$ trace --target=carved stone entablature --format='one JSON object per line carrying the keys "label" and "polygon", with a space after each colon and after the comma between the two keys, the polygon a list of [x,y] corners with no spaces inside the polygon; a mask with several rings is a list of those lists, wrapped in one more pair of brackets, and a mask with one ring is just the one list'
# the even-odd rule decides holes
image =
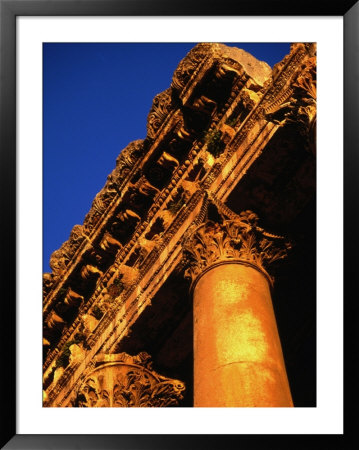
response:
{"label": "carved stone entablature", "polygon": [[87,374],[76,395],[73,406],[84,407],[166,407],[177,406],[182,399],[185,386],[183,382],[165,377],[153,371],[149,355],[143,352],[136,356],[131,356],[125,353],[98,356],[95,363],[96,367]]}
{"label": "carved stone entablature", "polygon": [[258,226],[258,216],[250,211],[244,211],[234,219],[225,220],[221,223],[217,223],[213,221],[208,221],[189,231],[189,233],[184,242],[184,255],[187,265],[185,272],[185,277],[190,279],[194,285],[200,275],[210,267],[218,263],[229,261],[241,261],[242,263],[251,265],[255,267],[266,275],[270,281],[273,281],[267,272],[268,266],[273,262],[286,256],[291,245],[281,237],[268,233]]}
{"label": "carved stone entablature", "polygon": [[285,89],[271,102],[266,105],[265,110],[266,118],[281,125],[288,124],[293,124],[306,139],[309,148],[314,152],[315,148],[316,118],[316,112],[317,108],[316,101],[316,64],[315,45],[306,46],[302,43],[301,46],[308,53],[304,58],[301,64],[291,79],[290,85]]}
{"label": "carved stone entablature", "polygon": [[98,277],[103,275],[102,271],[101,271],[96,267],[92,265],[88,264],[86,265],[84,265],[81,270],[81,275],[82,279],[87,280],[94,278],[92,277],[98,278]]}
{"label": "carved stone entablature", "polygon": [[43,298],[47,298],[46,297],[51,290],[54,281],[53,279],[54,277],[52,273],[44,273],[43,276]]}
{"label": "carved stone entablature", "polygon": [[106,231],[100,243],[100,248],[105,252],[116,252],[117,250],[122,248],[122,244],[107,232]]}
{"label": "carved stone entablature", "polygon": [[89,238],[90,234],[97,223],[101,218],[110,204],[119,193],[118,189],[125,177],[130,172],[141,155],[143,150],[143,140],[137,140],[129,144],[121,153],[116,162],[116,167],[113,172],[109,175],[106,183],[102,190],[97,194],[92,204],[91,209],[85,218],[84,225],[75,225],[71,232],[69,239],[57,250],[51,255],[50,266],[55,277],[64,273],[67,267],[84,240]]}
{"label": "carved stone entablature", "polygon": [[210,99],[203,95],[199,97],[195,98],[191,106],[194,110],[196,110],[200,111],[205,114],[210,115],[216,107],[216,102]]}
{"label": "carved stone entablature", "polygon": [[79,248],[84,240],[85,240],[87,235],[85,227],[81,225],[75,225],[72,230],[70,236],[69,240],[62,244],[62,246],[51,255],[50,262],[50,266],[52,270],[54,275],[57,276],[61,274],[65,271],[67,266],[75,253]]}
{"label": "carved stone entablature", "polygon": [[70,306],[70,307],[75,306],[77,307],[78,306],[84,301],[84,297],[71,289],[72,288],[68,288],[64,298],[64,304]]}
{"label": "carved stone entablature", "polygon": [[[192,116],[197,114],[196,109],[211,114],[215,109],[216,103],[201,93],[197,95],[192,87],[200,85],[207,72],[213,68],[217,68],[216,74],[221,78],[226,78],[230,74],[246,73],[252,81],[261,85],[270,75],[270,69],[268,65],[257,60],[243,50],[227,47],[221,44],[204,43],[196,45],[190,53],[182,60],[174,74],[171,87],[155,97],[148,119],[148,131],[147,140],[139,140],[132,142],[122,151],[117,159],[115,168],[109,176],[104,187],[96,196],[83,224],[75,226],[68,240],[52,254],[50,264],[53,277],[51,285],[46,278],[44,285],[44,295],[49,297],[46,306],[47,311],[54,304],[59,281],[76,270],[76,265],[85,263],[81,260],[81,252],[86,250],[86,243],[90,244],[106,231],[110,232],[119,243],[118,247],[126,243],[131,234],[132,226],[121,234],[115,233],[116,224],[112,223],[108,228],[107,219],[120,209],[127,211],[135,209],[134,213],[138,215],[140,211],[147,211],[153,198],[169,179],[173,172],[181,163],[178,157],[184,152],[170,153],[175,146],[184,147],[184,151],[188,151],[198,136],[191,127],[200,123],[202,132],[202,120],[191,120]],[[165,134],[170,132],[168,149],[162,152],[157,162],[148,169],[152,178],[131,191],[131,175],[136,172],[140,173],[149,156],[145,152],[154,154],[162,138],[158,133],[163,123],[172,115],[176,116],[172,126],[162,137],[163,141]],[[189,105],[193,108],[186,108],[186,118],[182,118],[184,111],[178,97],[191,84]],[[99,247],[103,250],[108,249],[107,240]],[[156,143],[150,147],[148,139],[152,141],[156,134]],[[122,201],[122,208],[117,208]],[[205,128],[210,125],[206,123]]]}
{"label": "carved stone entablature", "polygon": [[178,91],[183,91],[186,86],[189,82],[201,69],[207,60],[211,59],[214,64],[218,63],[218,69],[216,72],[217,76],[227,76],[229,72],[234,72],[237,74],[243,69],[258,85],[262,86],[267,79],[271,77],[271,69],[267,64],[262,61],[258,61],[249,54],[243,50],[232,47],[228,47],[222,44],[214,43],[202,43],[195,46],[181,62],[174,73],[171,86]]}
{"label": "carved stone entablature", "polygon": [[147,119],[147,138],[153,139],[161,126],[170,113],[174,108],[172,101],[171,93],[172,89],[169,88],[159,94],[154,98],[152,106]]}
{"label": "carved stone entablature", "polygon": [[239,75],[239,71],[227,64],[220,64],[222,63],[218,64],[216,68],[215,75],[214,75],[216,79],[221,80],[228,78],[235,75]]}
{"label": "carved stone entablature", "polygon": [[62,330],[65,325],[65,321],[53,310],[48,316],[45,323],[47,327],[51,330],[56,329],[58,330]]}
{"label": "carved stone entablature", "polygon": [[303,69],[298,75],[295,82],[292,84],[295,86],[302,89],[308,96],[315,100],[316,100],[316,56],[311,56],[313,57],[308,58],[303,65]]}
{"label": "carved stone entablature", "polygon": [[316,81],[316,56],[313,56],[306,60],[303,69],[299,74],[296,80],[293,84],[302,95],[299,101],[298,113],[296,117],[294,117],[302,126],[303,132],[308,138],[309,147],[314,153],[315,149],[316,129],[316,117],[317,111],[316,98],[317,94]]}
{"label": "carved stone entablature", "polygon": [[114,172],[118,173],[118,176],[122,178],[128,174],[132,169],[141,156],[144,152],[144,140],[135,140],[129,144],[126,148],[122,150],[116,161],[116,168]]}
{"label": "carved stone entablature", "polygon": [[172,87],[180,92],[188,82],[192,76],[195,72],[199,65],[206,57],[212,46],[212,44],[208,43],[202,43],[204,44],[199,44],[194,47],[180,63],[174,73],[172,81]]}
{"label": "carved stone entablature", "polygon": [[160,191],[148,181],[145,176],[141,176],[138,181],[134,184],[131,183],[131,186],[141,194],[146,197],[150,197],[152,198]]}

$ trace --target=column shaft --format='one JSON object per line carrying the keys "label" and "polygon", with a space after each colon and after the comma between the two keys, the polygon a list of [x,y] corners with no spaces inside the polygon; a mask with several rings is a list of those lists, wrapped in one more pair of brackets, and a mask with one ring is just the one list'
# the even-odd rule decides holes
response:
{"label": "column shaft", "polygon": [[261,272],[249,266],[228,261],[224,264],[216,265],[205,272],[199,279],[194,289],[194,406],[225,407],[288,407],[293,405],[285,367],[267,279]]}

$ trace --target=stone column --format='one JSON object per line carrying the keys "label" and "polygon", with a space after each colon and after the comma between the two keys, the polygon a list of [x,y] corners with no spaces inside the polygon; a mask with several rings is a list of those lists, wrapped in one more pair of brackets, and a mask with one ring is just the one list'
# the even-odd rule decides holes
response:
{"label": "stone column", "polygon": [[194,319],[194,407],[289,407],[293,405],[272,304],[270,289],[272,281],[265,268],[269,263],[286,255],[286,246],[282,238],[271,235],[257,226],[257,216],[250,212],[244,212],[235,220],[225,220],[220,224],[209,221],[196,228],[185,244],[185,252],[189,264],[186,273],[192,280]]}

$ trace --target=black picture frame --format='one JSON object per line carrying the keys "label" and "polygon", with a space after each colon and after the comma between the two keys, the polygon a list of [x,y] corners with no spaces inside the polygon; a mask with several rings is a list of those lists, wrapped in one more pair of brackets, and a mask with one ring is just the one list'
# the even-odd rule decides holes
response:
{"label": "black picture frame", "polygon": [[[358,292],[354,285],[357,273],[354,258],[358,225],[356,187],[359,157],[357,147],[359,128],[358,94],[359,90],[359,6],[357,0],[344,0],[334,3],[321,0],[313,1],[290,2],[281,0],[259,0],[252,2],[245,0],[213,2],[197,0],[0,0],[0,167],[2,227],[1,252],[3,265],[1,270],[2,302],[2,335],[1,356],[3,380],[2,389],[2,407],[3,413],[1,439],[2,448],[11,449],[159,449],[239,448],[272,448],[290,443],[294,448],[315,448],[325,439],[327,448],[346,448],[354,427],[355,415],[345,414],[344,435],[165,435],[16,435],[16,228],[16,16],[226,16],[342,16],[344,20],[344,208],[344,233],[347,238],[344,245],[345,268],[344,277],[345,293]],[[355,319],[353,295],[345,304],[345,374],[354,373],[356,349],[350,345],[350,336],[354,336]],[[351,391],[346,378],[344,396],[345,412],[351,405]]]}

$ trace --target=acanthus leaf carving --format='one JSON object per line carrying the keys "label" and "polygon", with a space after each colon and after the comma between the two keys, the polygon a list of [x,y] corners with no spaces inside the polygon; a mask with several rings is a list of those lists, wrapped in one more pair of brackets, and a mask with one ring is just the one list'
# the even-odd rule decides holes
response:
{"label": "acanthus leaf carving", "polygon": [[316,57],[312,56],[306,60],[306,61],[303,65],[303,69],[298,75],[296,80],[292,85],[300,88],[309,95],[312,99],[316,100],[316,91],[317,93],[316,84]]}
{"label": "acanthus leaf carving", "polygon": [[72,230],[68,241],[64,242],[60,248],[54,252],[52,254],[50,258],[50,266],[53,272],[54,276],[58,276],[63,273],[74,255],[81,245],[83,241],[87,238],[87,229],[82,225],[75,225]]}
{"label": "acanthus leaf carving", "polygon": [[183,245],[185,259],[187,267],[185,271],[185,277],[190,279],[192,283],[209,267],[220,262],[234,260],[243,262],[254,266],[264,273],[270,280],[271,278],[267,272],[268,266],[275,261],[286,257],[291,245],[284,238],[268,233],[258,226],[258,216],[250,211],[244,211],[234,219],[225,219],[221,224],[210,220],[193,229],[186,239]]}
{"label": "acanthus leaf carving", "polygon": [[121,152],[118,157],[116,161],[116,169],[114,169],[118,171],[119,176],[123,176],[125,171],[127,175],[127,169],[131,169],[139,158],[144,152],[144,140],[135,140],[128,144]]}
{"label": "acanthus leaf carving", "polygon": [[168,116],[175,108],[172,102],[172,97],[171,95],[172,89],[170,88],[158,94],[154,99],[152,106],[147,119],[147,137],[153,140],[157,132]]}
{"label": "acanthus leaf carving", "polygon": [[131,356],[125,353],[106,355],[97,357],[97,366],[86,375],[76,394],[74,405],[81,407],[160,407],[177,406],[182,399],[185,386],[183,382],[162,376],[153,370],[150,357],[147,353],[143,352],[136,356]]}
{"label": "acanthus leaf carving", "polygon": [[176,91],[181,91],[188,82],[194,73],[200,62],[204,60],[213,46],[213,44],[207,43],[203,43],[195,46],[186,56],[180,63],[174,73],[172,80],[172,86]]}
{"label": "acanthus leaf carving", "polygon": [[301,66],[301,70],[296,73],[290,86],[273,101],[265,107],[265,114],[268,119],[282,126],[288,123],[297,124],[300,134],[306,138],[308,146],[314,153],[315,149],[316,111],[317,111],[316,96],[317,91],[316,84],[316,56],[314,55],[306,59]]}

